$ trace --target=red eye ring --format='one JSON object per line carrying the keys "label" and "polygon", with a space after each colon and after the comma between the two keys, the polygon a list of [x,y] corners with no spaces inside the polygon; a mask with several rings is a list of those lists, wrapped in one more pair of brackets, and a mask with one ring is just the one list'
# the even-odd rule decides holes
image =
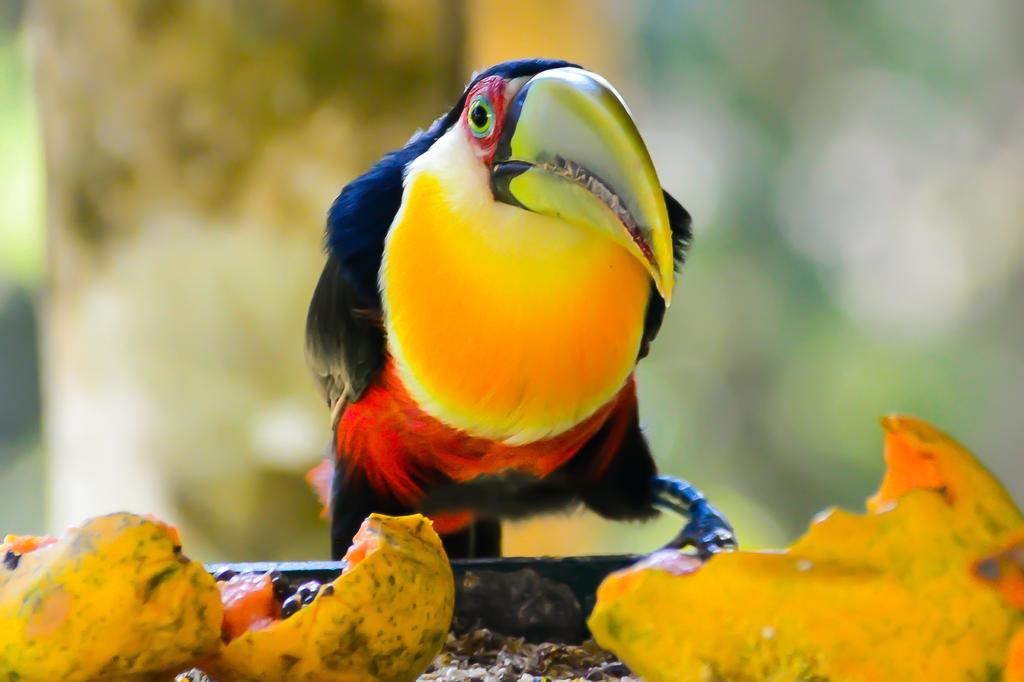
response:
{"label": "red eye ring", "polygon": [[501,132],[504,114],[507,105],[506,96],[507,81],[499,76],[491,76],[476,83],[467,96],[462,117],[462,124],[469,139],[479,156],[484,162],[489,164],[493,158]]}

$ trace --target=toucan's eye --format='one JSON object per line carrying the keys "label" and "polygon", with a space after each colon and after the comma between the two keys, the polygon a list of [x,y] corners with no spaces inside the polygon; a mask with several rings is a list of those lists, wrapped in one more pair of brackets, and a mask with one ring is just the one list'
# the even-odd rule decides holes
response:
{"label": "toucan's eye", "polygon": [[494,126],[494,111],[491,103],[484,95],[478,95],[472,99],[468,112],[468,121],[470,130],[475,137],[480,138],[484,138],[492,133]]}

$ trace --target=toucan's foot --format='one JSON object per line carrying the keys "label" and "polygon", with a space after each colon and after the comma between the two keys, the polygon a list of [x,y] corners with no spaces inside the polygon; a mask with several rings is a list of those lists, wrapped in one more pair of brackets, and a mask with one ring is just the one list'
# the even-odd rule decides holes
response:
{"label": "toucan's foot", "polygon": [[666,546],[677,549],[690,546],[694,547],[701,558],[706,559],[717,553],[736,549],[738,545],[733,529],[723,515],[705,501],[700,501],[692,508],[690,520],[677,537]]}
{"label": "toucan's foot", "polygon": [[725,517],[707,502],[701,493],[687,482],[667,476],[657,476],[654,481],[655,505],[676,511],[690,519],[681,532],[666,547],[676,549],[693,546],[701,558],[706,559],[717,553],[736,549],[738,545],[733,529]]}

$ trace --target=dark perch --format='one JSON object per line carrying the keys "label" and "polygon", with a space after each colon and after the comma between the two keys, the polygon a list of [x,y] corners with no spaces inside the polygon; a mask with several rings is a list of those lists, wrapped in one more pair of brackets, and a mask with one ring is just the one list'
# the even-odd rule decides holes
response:
{"label": "dark perch", "polygon": [[[524,557],[454,560],[452,564],[456,586],[456,601],[453,628],[457,633],[483,628],[535,642],[579,643],[588,637],[585,620],[594,606],[597,587],[609,573],[629,566],[642,558],[638,554],[576,557]],[[213,573],[226,568],[239,573],[280,571],[293,588],[312,579],[324,583],[333,581],[341,572],[345,562],[257,562],[231,564],[223,563],[207,564],[207,570]]]}

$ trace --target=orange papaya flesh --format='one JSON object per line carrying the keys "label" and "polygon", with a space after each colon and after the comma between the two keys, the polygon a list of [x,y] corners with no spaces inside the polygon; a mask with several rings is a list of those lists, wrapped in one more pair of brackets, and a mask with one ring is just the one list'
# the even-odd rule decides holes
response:
{"label": "orange papaya flesh", "polygon": [[281,612],[280,605],[276,600],[270,574],[241,574],[217,583],[224,609],[224,617],[222,627],[222,636],[225,641],[229,641],[250,630],[257,630],[268,626],[276,620],[280,619]]}
{"label": "orange papaya flesh", "polygon": [[287,584],[279,572],[273,571],[265,573],[254,573],[232,574],[228,577],[220,578],[217,583],[224,606],[224,617],[222,627],[222,641],[229,643],[247,632],[262,630],[281,620],[285,620],[313,602],[322,589],[329,593],[334,589],[329,585],[325,586],[316,581],[309,581],[295,588]]}
{"label": "orange papaya flesh", "polygon": [[885,442],[884,455],[886,470],[877,493],[870,500],[868,504],[878,510],[894,502],[911,490],[920,489],[946,492],[945,480],[932,452],[914,447],[909,437],[905,434],[894,430]]}
{"label": "orange papaya flesh", "polygon": [[953,438],[921,419],[894,414],[880,420],[885,433],[884,452],[886,471],[878,492],[867,501],[867,511],[876,514],[886,511],[908,495],[935,493],[957,512],[952,521],[955,527],[950,529],[955,534],[964,534],[972,537],[976,545],[997,544],[1024,522],[1011,496],[1005,488],[971,452]]}
{"label": "orange papaya flesh", "polygon": [[55,543],[58,539],[53,536],[7,535],[0,545],[0,561],[3,567],[12,571],[18,567],[22,556]]}
{"label": "orange papaya flesh", "polygon": [[[297,589],[275,589],[272,573],[244,573],[232,575],[217,582],[224,608],[224,616],[222,628],[222,640],[227,643],[247,632],[260,630],[289,617],[313,601],[308,595],[309,590],[317,595],[324,586],[314,581],[309,581]],[[343,574],[353,569],[378,548],[378,538],[365,523],[354,538],[343,559],[344,563]],[[298,593],[295,610],[282,611],[282,605]],[[328,586],[328,592],[333,591],[333,587]]]}
{"label": "orange papaya flesh", "polygon": [[350,571],[363,561],[367,556],[378,548],[379,544],[378,536],[372,531],[370,526],[364,523],[354,537],[352,545],[349,548],[343,558],[346,565],[342,572]]}
{"label": "orange papaya flesh", "polygon": [[1024,630],[1018,632],[1012,641],[1009,648],[1007,665],[1004,671],[1004,682],[1024,682]]}
{"label": "orange papaya flesh", "polygon": [[0,554],[12,553],[20,556],[55,543],[58,539],[54,536],[7,535],[0,547]]}

